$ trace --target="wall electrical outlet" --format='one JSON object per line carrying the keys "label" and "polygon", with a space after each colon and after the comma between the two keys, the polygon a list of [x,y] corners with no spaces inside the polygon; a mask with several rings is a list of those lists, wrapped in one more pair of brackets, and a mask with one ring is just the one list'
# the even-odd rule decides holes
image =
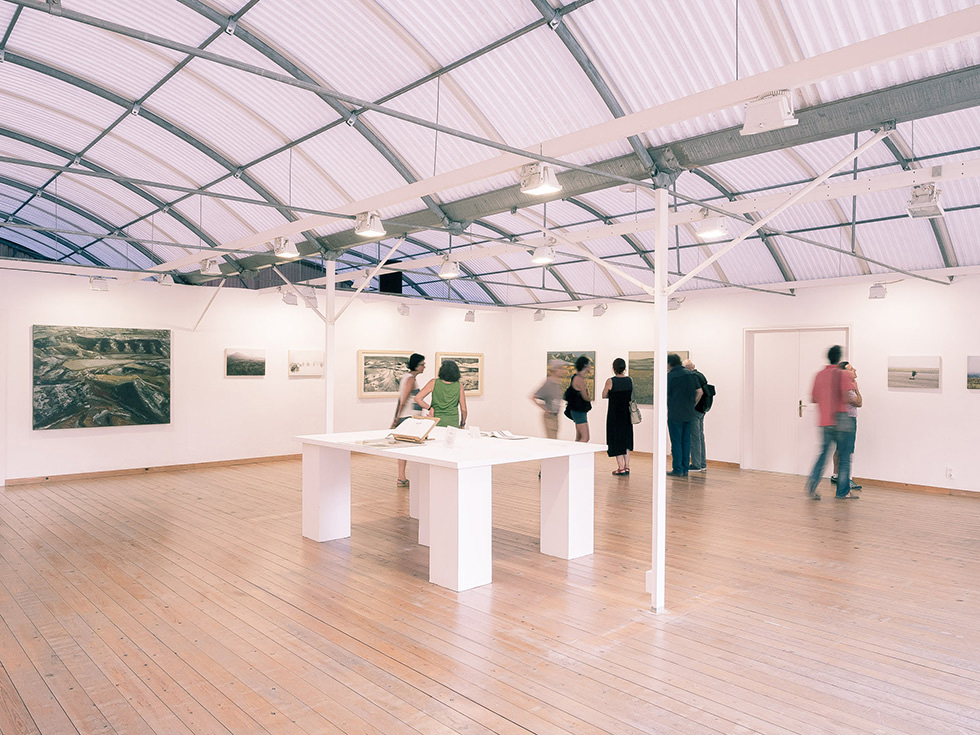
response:
{"label": "wall electrical outlet", "polygon": [[953,468],[949,466],[948,465],[945,469],[945,477],[948,479],[953,479],[954,475],[953,470]]}

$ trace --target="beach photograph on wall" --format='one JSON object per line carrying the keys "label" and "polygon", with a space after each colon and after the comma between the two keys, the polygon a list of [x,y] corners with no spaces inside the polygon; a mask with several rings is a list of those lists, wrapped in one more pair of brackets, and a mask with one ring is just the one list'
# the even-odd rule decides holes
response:
{"label": "beach photograph on wall", "polygon": [[941,356],[928,356],[926,357],[888,357],[887,380],[888,390],[941,391]]}
{"label": "beach photograph on wall", "polygon": [[33,429],[39,430],[157,424],[170,424],[171,334],[169,330],[33,325]]}
{"label": "beach photograph on wall", "polygon": [[289,350],[287,364],[289,377],[323,377],[324,373],[324,351],[299,350]]}
{"label": "beach photograph on wall", "polygon": [[544,366],[544,376],[548,376],[548,366],[552,360],[556,359],[565,363],[565,367],[560,376],[561,389],[563,393],[566,390],[575,374],[575,361],[582,355],[588,357],[593,367],[593,371],[586,381],[589,395],[595,400],[595,351],[548,351]]}
{"label": "beach photograph on wall", "polygon": [[266,354],[264,349],[228,348],[225,352],[225,377],[261,377],[265,375],[266,369]]}
{"label": "beach photograph on wall", "polygon": [[436,353],[436,363],[437,368],[434,375],[438,376],[438,369],[445,360],[451,360],[457,363],[460,371],[460,382],[462,387],[467,395],[476,396],[483,395],[483,353]]}
{"label": "beach photograph on wall", "polygon": [[358,397],[363,398],[397,397],[400,378],[408,369],[407,362],[412,353],[400,351],[373,351],[363,350],[358,352]]}
{"label": "beach photograph on wall", "polygon": [[[653,405],[654,399],[654,363],[655,357],[653,351],[629,351],[627,360],[628,368],[628,376],[633,380],[633,398],[640,405]],[[673,353],[678,354],[682,361],[690,358],[688,350],[668,350],[668,354]],[[666,355],[663,360],[666,366]]]}
{"label": "beach photograph on wall", "polygon": [[967,388],[973,390],[980,390],[980,356],[967,356]]}

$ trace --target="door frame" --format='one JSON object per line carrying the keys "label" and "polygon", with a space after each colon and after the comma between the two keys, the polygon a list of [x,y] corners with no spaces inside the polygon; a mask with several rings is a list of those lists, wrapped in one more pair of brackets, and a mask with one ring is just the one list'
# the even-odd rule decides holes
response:
{"label": "door frame", "polygon": [[753,459],[754,428],[752,407],[755,399],[754,377],[755,373],[755,335],[760,334],[799,332],[844,331],[847,336],[846,344],[841,345],[843,349],[843,356],[848,359],[853,351],[854,337],[853,324],[837,323],[836,324],[802,325],[779,327],[743,328],[743,382],[741,416],[740,467],[755,469]]}

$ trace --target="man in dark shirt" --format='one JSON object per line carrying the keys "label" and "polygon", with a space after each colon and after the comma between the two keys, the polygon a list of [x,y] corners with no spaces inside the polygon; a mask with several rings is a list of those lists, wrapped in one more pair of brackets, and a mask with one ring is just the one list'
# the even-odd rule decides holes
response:
{"label": "man in dark shirt", "polygon": [[681,358],[672,352],[668,357],[668,365],[670,369],[667,375],[667,424],[671,441],[672,471],[667,473],[669,476],[683,477],[688,475],[691,449],[691,433],[692,423],[695,419],[695,406],[703,393],[694,374],[682,366]]}
{"label": "man in dark shirt", "polygon": [[691,430],[691,454],[690,471],[706,471],[706,454],[704,436],[704,419],[706,410],[705,403],[706,397],[703,393],[706,389],[707,381],[704,375],[696,369],[694,362],[689,359],[683,362],[683,367],[691,372],[697,381],[697,385],[702,391],[702,396],[695,405],[695,412]]}

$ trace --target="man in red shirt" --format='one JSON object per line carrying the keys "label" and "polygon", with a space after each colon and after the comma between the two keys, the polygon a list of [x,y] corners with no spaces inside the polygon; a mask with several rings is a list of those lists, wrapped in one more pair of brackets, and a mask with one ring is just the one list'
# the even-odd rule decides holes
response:
{"label": "man in red shirt", "polygon": [[[855,390],[854,380],[850,373],[837,367],[841,357],[841,346],[835,345],[828,350],[828,365],[815,376],[812,392],[812,400],[819,406],[819,425],[822,429],[822,439],[821,448],[813,468],[807,480],[806,488],[808,496],[815,500],[821,499],[817,489],[822,477],[827,458],[831,453],[831,446],[836,447],[839,438],[838,421],[838,414],[844,413],[845,418],[848,402],[848,391]],[[843,499],[855,499],[858,497],[849,492],[850,482],[850,457],[845,461],[841,456],[838,478],[837,497]]]}

